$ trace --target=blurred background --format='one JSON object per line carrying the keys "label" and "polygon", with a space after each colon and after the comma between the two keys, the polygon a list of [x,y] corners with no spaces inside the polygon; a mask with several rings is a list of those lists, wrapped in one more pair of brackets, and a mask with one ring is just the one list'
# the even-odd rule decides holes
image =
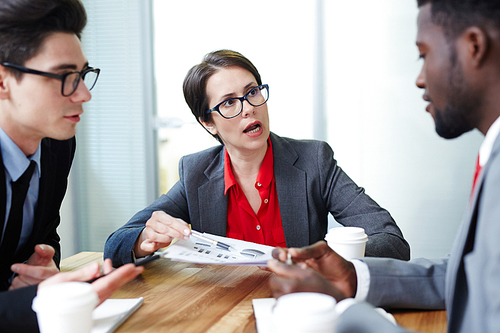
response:
{"label": "blurred background", "polygon": [[101,68],[101,75],[77,130],[77,150],[67,195],[63,204],[60,232],[63,258],[81,251],[102,251],[108,235],[124,224],[136,213],[169,189],[178,180],[177,165],[181,156],[218,144],[196,122],[183,98],[182,82],[189,68],[200,62],[206,53],[222,48],[237,50],[252,61],[270,88],[269,111],[272,131],[279,135],[300,139],[320,139],[330,143],[339,164],[356,183],[364,188],[371,197],[392,214],[411,246],[412,257],[435,257],[447,254],[467,205],[476,157],[482,137],[476,130],[450,142],[435,135],[433,119],[426,113],[422,93],[414,84],[421,66],[415,44],[417,8],[415,0],[344,1],[314,0],[271,0],[256,2],[237,0],[83,0],[89,21],[82,38],[83,48],[91,66]]}

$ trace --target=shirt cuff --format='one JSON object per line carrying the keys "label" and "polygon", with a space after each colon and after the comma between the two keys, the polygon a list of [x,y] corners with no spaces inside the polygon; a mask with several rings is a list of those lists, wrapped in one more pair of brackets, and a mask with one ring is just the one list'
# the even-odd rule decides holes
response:
{"label": "shirt cuff", "polygon": [[342,315],[349,307],[357,303],[357,301],[353,298],[347,298],[337,303],[335,307],[335,311],[337,315],[338,316]]}
{"label": "shirt cuff", "polygon": [[142,259],[148,258],[154,255],[156,251],[143,257],[136,257],[135,253],[136,252],[132,251],[132,261],[133,259],[132,263],[136,263],[139,259],[143,260]]}
{"label": "shirt cuff", "polygon": [[357,277],[357,290],[356,294],[354,298],[357,301],[362,301],[366,300],[369,291],[370,281],[370,275],[369,270],[367,264],[360,260],[351,260],[352,264],[354,265]]}
{"label": "shirt cuff", "polygon": [[131,253],[132,251],[132,263],[136,263],[137,261],[137,259],[134,251],[132,249]]}

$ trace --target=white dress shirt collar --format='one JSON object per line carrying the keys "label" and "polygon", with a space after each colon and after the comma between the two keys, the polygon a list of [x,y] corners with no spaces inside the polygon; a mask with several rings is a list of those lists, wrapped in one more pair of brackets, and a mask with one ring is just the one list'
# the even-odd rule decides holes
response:
{"label": "white dress shirt collar", "polygon": [[479,163],[482,168],[488,161],[492,151],[494,143],[500,132],[500,117],[495,120],[495,121],[490,127],[487,132],[485,138],[482,143],[479,150]]}

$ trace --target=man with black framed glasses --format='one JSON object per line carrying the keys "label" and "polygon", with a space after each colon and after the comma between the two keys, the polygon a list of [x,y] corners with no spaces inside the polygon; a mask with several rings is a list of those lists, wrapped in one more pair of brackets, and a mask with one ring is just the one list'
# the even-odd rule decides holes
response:
{"label": "man with black framed glasses", "polygon": [[[90,91],[97,81],[99,70],[88,66],[88,62],[82,51],[80,39],[82,31],[86,24],[86,12],[80,0],[0,0],[0,266],[0,332],[29,332],[38,330],[35,314],[31,310],[31,301],[36,294],[39,282],[59,273],[60,251],[59,238],[56,229],[60,222],[60,207],[67,188],[68,177],[75,151],[75,136],[76,126],[83,112],[82,105],[91,99]],[[103,297],[141,272],[129,266],[128,271],[115,272],[102,280],[109,280],[99,286],[93,285],[98,295]],[[44,284],[79,279],[88,279],[89,274],[66,275],[62,272]],[[89,275],[99,274],[97,267],[93,267]]]}
{"label": "man with black framed glasses", "polygon": [[[59,273],[60,250],[59,239],[56,229],[60,221],[59,209],[67,187],[67,180],[75,151],[75,129],[83,112],[82,104],[90,100],[90,91],[96,83],[100,70],[89,67],[81,48],[80,35],[86,24],[86,12],[80,0],[0,0],[0,271],[0,332],[38,332],[37,317],[31,309],[32,301],[38,290],[52,284],[73,281],[88,281],[101,275],[101,268],[95,263],[71,273]],[[112,271],[111,260],[106,260],[102,268],[106,276],[91,284],[101,302],[122,285],[141,273],[142,269],[132,265]]]}
{"label": "man with black framed glasses", "polygon": [[81,80],[85,83],[85,85],[89,91],[93,88],[96,82],[100,72],[100,69],[88,67],[88,63],[84,66],[85,68],[81,71],[74,70],[70,71],[60,74],[45,72],[28,68],[18,65],[13,64],[8,62],[3,62],[1,65],[5,67],[14,69],[22,73],[33,74],[55,79],[60,80],[62,84],[61,87],[61,94],[66,97],[71,96],[76,90]]}
{"label": "man with black framed glasses", "polygon": [[[2,160],[0,177],[0,290],[13,289],[37,283],[58,272],[60,257],[59,237],[56,231],[60,219],[59,209],[67,187],[67,179],[75,151],[75,130],[83,110],[81,105],[91,99],[90,89],[94,86],[99,73],[98,69],[89,68],[87,60],[83,54],[80,41],[81,32],[86,23],[85,12],[80,2],[76,1],[80,8],[74,4],[55,1],[42,8],[42,3],[33,2],[29,8],[21,1],[1,1],[0,8],[0,150]],[[64,22],[56,18],[58,12],[69,17],[72,6],[83,13],[63,26]],[[10,265],[24,262],[32,268],[24,272],[25,267],[14,267],[22,270],[18,276],[14,276]],[[37,19],[25,21],[13,17],[16,10]],[[22,181],[26,184],[24,189],[18,190],[18,183]]]}

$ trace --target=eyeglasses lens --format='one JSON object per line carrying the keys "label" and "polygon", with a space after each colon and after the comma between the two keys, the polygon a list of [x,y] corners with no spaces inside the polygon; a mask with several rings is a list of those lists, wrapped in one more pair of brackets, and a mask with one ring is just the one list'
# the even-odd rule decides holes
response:
{"label": "eyeglasses lens", "polygon": [[247,96],[248,101],[254,106],[259,106],[263,104],[267,101],[268,97],[268,91],[267,87],[263,86],[258,86],[249,92]]}
{"label": "eyeglasses lens", "polygon": [[[80,82],[80,74],[77,72],[67,75],[64,81],[63,94],[65,96],[69,96],[75,92]],[[97,73],[90,71],[85,74],[83,79],[84,83],[88,90],[91,90],[94,86],[96,82],[97,78]]]}
{"label": "eyeglasses lens", "polygon": [[77,73],[72,73],[68,75],[67,75],[64,81],[63,92],[63,96],[68,96],[72,94],[76,89],[78,85],[79,81],[79,74]]}
{"label": "eyeglasses lens", "polygon": [[[227,100],[219,106],[219,110],[225,118],[229,118],[233,117],[239,114],[242,110],[242,103],[240,99],[236,98],[232,98]],[[263,86],[258,86],[253,89],[246,94],[246,98],[249,103],[254,106],[259,106],[263,104],[267,101],[269,96],[267,87]]]}
{"label": "eyeglasses lens", "polygon": [[86,73],[83,79],[86,86],[89,91],[94,87],[98,77],[98,73],[94,72],[95,71],[90,71]]}

